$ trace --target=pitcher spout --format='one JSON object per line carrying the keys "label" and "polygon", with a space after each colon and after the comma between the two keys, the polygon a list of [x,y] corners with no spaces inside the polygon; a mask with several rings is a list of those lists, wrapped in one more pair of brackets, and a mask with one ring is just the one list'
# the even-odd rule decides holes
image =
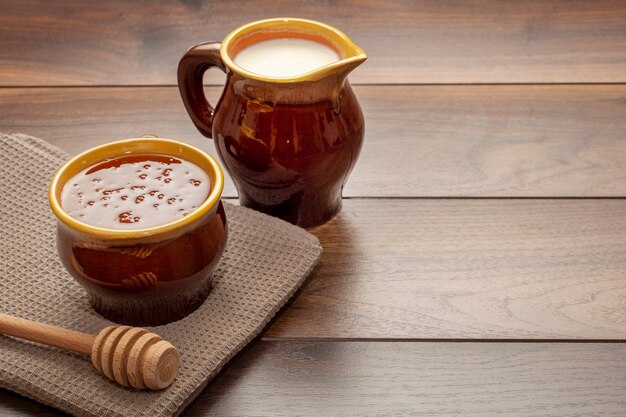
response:
{"label": "pitcher spout", "polygon": [[357,47],[359,51],[355,50],[354,55],[343,59],[338,62],[336,67],[335,72],[343,78],[347,77],[351,72],[365,61],[367,60],[367,56],[363,50]]}
{"label": "pitcher spout", "polygon": [[364,52],[356,56],[349,58],[343,59],[339,62],[339,66],[337,70],[337,74],[342,74],[344,78],[348,76],[354,69],[363,63],[367,58],[367,54],[366,56]]}
{"label": "pitcher spout", "polygon": [[355,44],[342,32],[332,27],[334,36],[324,39],[325,43],[336,51],[339,57],[339,60],[317,70],[305,75],[308,80],[318,80],[326,77],[333,76],[342,81],[356,68],[364,62],[368,58],[364,50]]}

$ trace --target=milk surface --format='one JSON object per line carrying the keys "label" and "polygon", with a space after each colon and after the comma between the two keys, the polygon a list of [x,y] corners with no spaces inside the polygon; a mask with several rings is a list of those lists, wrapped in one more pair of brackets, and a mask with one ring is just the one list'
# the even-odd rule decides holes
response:
{"label": "milk surface", "polygon": [[298,76],[312,71],[339,60],[338,54],[331,48],[321,43],[305,39],[295,38],[279,38],[259,42],[251,45],[239,52],[234,59],[235,64],[251,72],[268,77],[282,78]]}

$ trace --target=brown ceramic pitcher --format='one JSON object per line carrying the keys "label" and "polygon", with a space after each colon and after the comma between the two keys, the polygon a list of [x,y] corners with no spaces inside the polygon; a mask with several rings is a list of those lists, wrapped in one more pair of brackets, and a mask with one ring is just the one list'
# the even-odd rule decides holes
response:
{"label": "brown ceramic pitcher", "polygon": [[[181,59],[178,69],[178,84],[184,104],[193,122],[203,135],[214,139],[218,154],[234,181],[238,191],[241,204],[284,219],[300,226],[309,227],[325,223],[341,208],[342,188],[359,155],[362,145],[364,130],[363,114],[346,76],[367,58],[364,52],[349,40],[344,33],[328,25],[310,20],[290,18],[277,18],[250,23],[235,30],[221,42],[206,42],[192,47]],[[333,49],[340,60],[299,76],[280,78],[269,77],[250,72],[234,63],[235,56],[245,48],[258,42],[277,38],[300,38],[319,42]],[[208,103],[203,91],[203,73],[211,67],[217,67],[227,74],[226,86],[215,108]]]}

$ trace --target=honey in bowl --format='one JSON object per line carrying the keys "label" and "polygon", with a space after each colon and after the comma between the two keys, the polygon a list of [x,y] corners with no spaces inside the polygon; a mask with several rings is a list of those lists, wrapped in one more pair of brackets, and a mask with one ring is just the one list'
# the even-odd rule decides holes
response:
{"label": "honey in bowl", "polygon": [[208,176],[201,168],[189,161],[165,155],[140,154],[123,156],[102,162],[79,172],[65,184],[61,197],[62,207],[68,214],[78,220],[100,228],[127,230],[144,229],[162,225],[180,219],[199,207],[209,194],[210,184]]}
{"label": "honey in bowl", "polygon": [[164,139],[131,139],[97,147],[73,158],[56,173],[50,188],[50,203],[58,219],[57,247],[61,261],[77,282],[87,290],[90,302],[97,312],[113,322],[134,325],[160,325],[183,318],[201,305],[210,292],[213,272],[225,248],[227,237],[227,225],[224,208],[219,198],[223,187],[223,174],[217,162],[206,153],[183,143]]}

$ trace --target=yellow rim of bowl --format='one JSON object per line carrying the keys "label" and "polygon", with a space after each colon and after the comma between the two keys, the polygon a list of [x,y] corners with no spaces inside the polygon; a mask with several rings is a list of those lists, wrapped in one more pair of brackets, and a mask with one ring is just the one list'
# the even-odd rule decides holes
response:
{"label": "yellow rim of bowl", "polygon": [[[241,26],[231,32],[221,43],[220,52],[220,56],[225,65],[233,71],[247,78],[268,82],[279,83],[288,83],[308,81],[316,81],[324,78],[335,71],[338,67],[342,67],[348,63],[364,61],[367,57],[364,51],[350,40],[346,34],[334,27],[318,21],[306,19],[289,17],[280,17],[256,21]],[[248,71],[240,66],[236,65],[227,52],[232,41],[236,38],[252,32],[255,30],[265,28],[271,28],[281,23],[288,24],[293,28],[309,29],[314,27],[318,29],[322,29],[329,39],[341,46],[343,51],[348,55],[338,61],[324,66],[307,73],[293,77],[269,77]]]}
{"label": "yellow rim of bowl", "polygon": [[[176,140],[157,138],[131,138],[102,145],[92,148],[74,157],[67,162],[55,173],[49,188],[49,203],[56,217],[70,228],[93,237],[107,240],[116,239],[130,239],[141,238],[173,232],[194,222],[210,212],[220,200],[224,184],[224,176],[221,167],[215,159],[207,153],[195,147]],[[202,159],[212,168],[215,179],[211,185],[210,193],[204,202],[197,208],[186,216],[173,222],[151,228],[127,230],[110,229],[93,226],[82,222],[72,217],[64,211],[60,202],[60,197],[63,187],[68,180],[83,169],[107,159],[133,153],[148,153],[173,155],[166,150],[178,148],[179,156],[199,165],[196,161]],[[195,161],[184,157],[190,154],[195,154]],[[149,146],[153,144],[153,150]],[[200,167],[206,170],[206,166]]]}

